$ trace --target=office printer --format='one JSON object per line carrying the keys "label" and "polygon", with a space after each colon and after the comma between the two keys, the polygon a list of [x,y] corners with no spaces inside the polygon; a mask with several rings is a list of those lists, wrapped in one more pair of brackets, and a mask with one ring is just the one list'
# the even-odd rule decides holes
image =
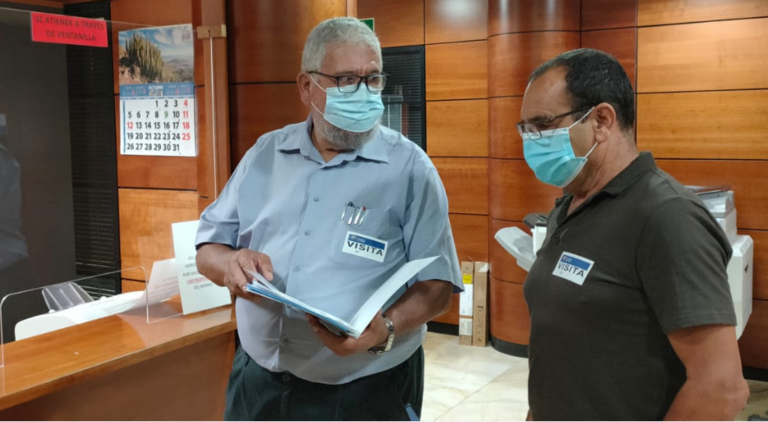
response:
{"label": "office printer", "polygon": [[[732,247],[733,254],[727,268],[727,274],[732,298],[737,318],[737,339],[741,336],[752,312],[753,261],[754,247],[752,237],[738,235],[734,195],[729,186],[704,187],[698,186],[688,186],[688,188],[699,196],[725,233]],[[495,238],[506,251],[516,258],[518,266],[529,272],[536,258],[536,253],[542,245],[546,235],[546,227],[547,217],[541,214],[530,214],[524,218],[524,222],[530,233],[515,227],[504,228],[495,233]]]}

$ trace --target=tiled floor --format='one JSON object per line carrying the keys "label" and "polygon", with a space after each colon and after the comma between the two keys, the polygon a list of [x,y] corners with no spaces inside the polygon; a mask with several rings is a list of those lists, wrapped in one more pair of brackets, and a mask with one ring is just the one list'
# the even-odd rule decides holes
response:
{"label": "tiled floor", "polygon": [[[424,347],[426,363],[425,393],[422,414],[422,421],[481,421],[524,420],[527,413],[527,381],[528,373],[527,360],[510,356],[497,352],[490,347],[483,348],[468,346],[458,346],[458,337],[433,333],[428,333]],[[751,395],[748,406],[738,415],[737,420],[768,420],[768,383],[750,381]]]}

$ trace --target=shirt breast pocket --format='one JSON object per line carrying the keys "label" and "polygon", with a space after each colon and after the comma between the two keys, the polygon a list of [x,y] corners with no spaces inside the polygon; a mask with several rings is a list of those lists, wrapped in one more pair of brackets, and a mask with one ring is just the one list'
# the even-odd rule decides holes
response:
{"label": "shirt breast pocket", "polygon": [[385,211],[369,209],[357,225],[353,220],[349,225],[349,217],[337,222],[333,232],[331,246],[329,252],[329,258],[331,262],[341,265],[353,267],[372,267],[383,264],[387,259],[393,248],[392,242],[399,240],[399,236],[394,236],[394,229]]}

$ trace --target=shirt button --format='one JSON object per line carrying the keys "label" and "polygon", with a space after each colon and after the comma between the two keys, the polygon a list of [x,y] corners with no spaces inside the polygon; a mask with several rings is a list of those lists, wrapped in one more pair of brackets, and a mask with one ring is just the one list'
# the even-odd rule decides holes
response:
{"label": "shirt button", "polygon": [[290,339],[286,338],[282,340],[282,344],[286,346],[289,344],[289,340]]}
{"label": "shirt button", "polygon": [[308,230],[303,233],[307,236],[309,236],[311,233],[311,231]]}
{"label": "shirt button", "polygon": [[290,374],[286,373],[283,373],[283,377],[282,377],[284,382],[290,382],[291,380],[291,378]]}
{"label": "shirt button", "polygon": [[298,266],[297,265],[294,269],[295,272],[299,272],[300,271],[300,267]]}
{"label": "shirt button", "polygon": [[319,202],[320,200],[320,198],[318,197],[314,197],[314,202]]}

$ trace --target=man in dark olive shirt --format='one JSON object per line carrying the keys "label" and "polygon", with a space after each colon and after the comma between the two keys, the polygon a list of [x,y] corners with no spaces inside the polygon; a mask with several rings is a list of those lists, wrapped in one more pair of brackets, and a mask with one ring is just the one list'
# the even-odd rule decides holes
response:
{"label": "man in dark olive shirt", "polygon": [[547,237],[526,280],[523,291],[531,313],[529,400],[533,420],[651,420],[655,419],[732,420],[745,404],[749,391],[743,377],[734,326],[736,321],[725,270],[732,253],[726,237],[700,200],[670,176],[657,168],[651,153],[639,154],[634,141],[634,99],[631,83],[615,58],[596,50],[582,49],[561,54],[532,73],[522,106],[520,129],[526,161],[541,181],[566,190],[549,217]]}

